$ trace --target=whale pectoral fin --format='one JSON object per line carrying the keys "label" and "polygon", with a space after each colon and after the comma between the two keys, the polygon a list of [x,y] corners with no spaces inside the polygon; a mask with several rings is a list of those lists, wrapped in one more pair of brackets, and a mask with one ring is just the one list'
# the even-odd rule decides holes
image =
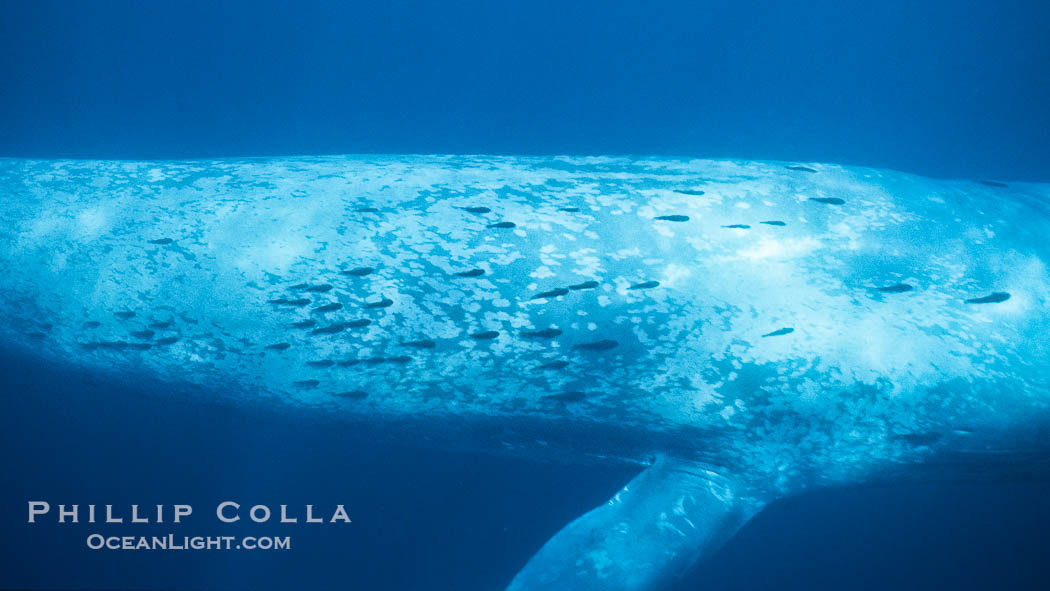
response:
{"label": "whale pectoral fin", "polygon": [[563,528],[537,552],[511,582],[508,591],[535,591],[556,589],[560,591],[600,590],[604,591],[661,589],[675,580],[697,561],[712,554],[765,505],[763,501],[744,492],[735,481],[700,464],[667,458],[661,458],[632,480],[608,502],[586,513]]}

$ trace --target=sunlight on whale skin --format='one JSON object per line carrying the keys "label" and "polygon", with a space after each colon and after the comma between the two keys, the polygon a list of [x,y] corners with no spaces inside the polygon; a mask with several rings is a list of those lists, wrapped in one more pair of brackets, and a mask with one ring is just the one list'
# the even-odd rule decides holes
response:
{"label": "sunlight on whale skin", "polygon": [[[987,457],[1014,451],[1045,459],[1050,380],[1048,376],[1050,188],[1045,184],[934,180],[896,172],[834,165],[671,159],[433,156],[332,156],[161,162],[0,160],[0,336],[4,345],[88,370],[189,384],[248,403],[278,400],[378,423],[410,420],[421,430],[446,428],[440,443],[478,443],[475,432],[498,433],[493,444],[526,456],[556,453],[566,462],[613,456],[651,464],[613,498],[556,533],[512,581],[510,589],[658,589],[715,550],[767,503],[814,488],[922,473],[945,457]],[[602,429],[631,435],[613,450]]]}

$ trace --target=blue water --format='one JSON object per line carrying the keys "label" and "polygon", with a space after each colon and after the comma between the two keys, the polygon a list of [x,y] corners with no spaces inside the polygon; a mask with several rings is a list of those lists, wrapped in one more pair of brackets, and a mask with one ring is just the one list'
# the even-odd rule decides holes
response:
{"label": "blue water", "polygon": [[175,3],[118,1],[102,3],[47,0],[7,4],[0,25],[0,155],[152,158],[321,153],[592,153],[692,155],[851,163],[900,169],[938,176],[1044,180],[1050,178],[1050,4],[1039,1],[816,1],[799,3],[748,0],[736,2],[488,2],[279,2],[236,0],[192,0]]}
{"label": "blue water", "polygon": [[[24,157],[165,158],[364,152],[664,154],[840,162],[893,168],[944,177],[1050,180],[1050,4],[1043,2],[817,2],[794,5],[770,2],[666,3],[581,2],[339,3],[204,2],[6,3],[0,25],[0,155]],[[7,353],[0,357],[0,438],[4,452],[0,588],[135,588],[499,589],[545,540],[571,518],[604,500],[635,473],[631,466],[547,464],[409,445],[393,433],[357,432],[335,419],[290,409],[190,402],[146,385],[113,384]],[[1050,483],[1014,473],[1007,481],[975,477],[825,491],[775,504],[749,524],[717,556],[685,577],[679,589],[1046,589],[1050,583]],[[274,533],[294,536],[294,551],[277,553],[92,553],[82,545],[87,527],[25,524],[25,501],[36,497],[70,503],[191,503],[205,516],[218,500],[327,505],[346,501],[353,523],[349,528],[294,526],[286,533],[247,524],[222,527],[221,534]]]}

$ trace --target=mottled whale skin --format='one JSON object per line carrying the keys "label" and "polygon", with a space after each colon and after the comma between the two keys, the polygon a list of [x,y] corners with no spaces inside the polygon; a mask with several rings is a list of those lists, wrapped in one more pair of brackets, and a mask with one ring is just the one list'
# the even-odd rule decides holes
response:
{"label": "mottled whale skin", "polygon": [[[245,400],[272,398],[378,422],[410,418],[418,425],[555,425],[571,453],[628,455],[652,464],[606,504],[582,516],[554,536],[512,580],[510,589],[657,589],[712,552],[769,501],[815,487],[865,481],[889,473],[917,473],[943,455],[1022,449],[1043,457],[1050,396],[1050,278],[1050,188],[1044,184],[933,180],[890,171],[822,164],[670,159],[364,156],[161,162],[0,160],[0,334],[5,345],[99,372],[140,373]],[[631,445],[609,451],[597,434],[605,428],[632,434]],[[551,444],[536,437],[515,448],[524,454]]]}

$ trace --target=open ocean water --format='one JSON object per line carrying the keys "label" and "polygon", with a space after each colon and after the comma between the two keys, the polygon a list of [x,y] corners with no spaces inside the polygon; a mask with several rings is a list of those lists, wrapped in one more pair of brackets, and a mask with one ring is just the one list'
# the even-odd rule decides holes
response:
{"label": "open ocean water", "polygon": [[[5,2],[0,27],[0,157],[158,159],[344,153],[653,154],[844,163],[896,169],[934,177],[1050,181],[1050,4],[1043,2],[493,2]],[[192,403],[158,384],[114,382],[5,351],[0,357],[0,436],[3,464],[0,588],[470,590],[501,589],[541,544],[569,520],[605,500],[639,470],[624,464],[547,463],[425,446],[396,432],[357,432],[335,417],[276,404]],[[921,482],[885,483],[819,492],[773,504],[675,589],[1050,589],[1050,476],[1043,472],[995,470]],[[25,502],[34,498],[103,503],[191,503],[205,513],[219,500],[327,505],[346,501],[353,523],[349,528],[294,526],[295,549],[278,553],[96,553],[84,548],[81,530],[54,524],[26,527]],[[223,528],[223,535],[274,533],[263,526],[244,523]]]}

